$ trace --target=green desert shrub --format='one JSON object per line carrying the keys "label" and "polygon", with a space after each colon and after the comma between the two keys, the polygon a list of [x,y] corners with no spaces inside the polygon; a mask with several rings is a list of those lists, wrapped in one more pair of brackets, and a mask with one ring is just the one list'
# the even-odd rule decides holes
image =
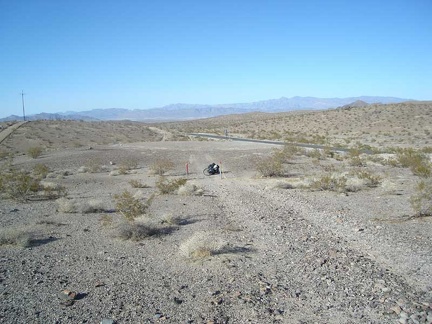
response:
{"label": "green desert shrub", "polygon": [[428,157],[425,153],[417,151],[411,148],[406,149],[399,149],[396,154],[397,160],[400,166],[408,168],[412,171],[415,175],[423,177],[430,177],[432,172],[432,167]]}
{"label": "green desert shrub", "polygon": [[118,195],[113,195],[116,203],[116,210],[125,217],[128,221],[132,222],[135,218],[144,214],[148,209],[151,202],[152,197],[148,199],[146,203],[142,203],[139,199],[135,198],[129,191],[125,190],[124,192]]}
{"label": "green desert shrub", "polygon": [[9,170],[3,170],[0,174],[0,193],[1,193],[8,198],[21,201],[25,201],[29,199],[37,193],[41,188],[40,183],[40,179],[32,177],[30,174],[24,171],[15,169],[11,169]]}

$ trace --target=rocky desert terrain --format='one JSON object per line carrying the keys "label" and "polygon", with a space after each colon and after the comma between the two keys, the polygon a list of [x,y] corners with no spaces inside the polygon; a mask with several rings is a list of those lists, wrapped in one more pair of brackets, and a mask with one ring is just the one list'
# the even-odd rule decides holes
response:
{"label": "rocky desert terrain", "polygon": [[[155,124],[132,122],[33,121],[21,125],[0,143],[1,170],[0,185],[0,320],[4,323],[432,323],[432,195],[429,133],[432,129],[432,103],[422,102],[324,111],[226,116],[196,121]],[[229,138],[217,140],[191,137],[192,132],[223,134],[226,128],[232,136],[325,144],[325,149],[303,149],[295,146],[233,141]],[[222,174],[205,176],[202,170],[213,161],[221,165]],[[2,129],[7,130],[12,124],[2,122]],[[335,146],[342,146],[349,151],[338,151]]]}

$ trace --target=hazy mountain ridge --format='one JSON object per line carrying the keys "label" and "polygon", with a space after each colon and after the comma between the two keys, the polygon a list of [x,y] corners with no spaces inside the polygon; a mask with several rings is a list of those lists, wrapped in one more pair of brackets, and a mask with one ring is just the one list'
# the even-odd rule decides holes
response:
{"label": "hazy mountain ridge", "polygon": [[[137,109],[131,110],[123,108],[118,108],[96,109],[85,111],[76,112],[70,111],[62,113],[44,113],[28,116],[27,120],[50,119],[97,120],[103,121],[108,120],[123,120],[146,121],[157,120],[159,121],[195,119],[213,117],[232,114],[239,114],[257,111],[266,112],[279,112],[306,109],[324,109],[335,108],[351,104],[355,102],[364,102],[368,104],[377,103],[397,103],[411,100],[402,98],[388,97],[380,97],[368,96],[341,98],[329,98],[301,97],[298,96],[290,98],[282,97],[278,99],[273,99],[247,103],[221,104],[214,105],[177,103],[157,108],[145,109]],[[13,115],[2,119],[0,121],[20,120],[22,117]]]}

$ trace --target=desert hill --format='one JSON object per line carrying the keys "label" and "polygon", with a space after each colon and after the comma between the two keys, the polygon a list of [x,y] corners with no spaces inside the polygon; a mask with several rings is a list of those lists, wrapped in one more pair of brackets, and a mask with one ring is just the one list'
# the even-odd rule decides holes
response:
{"label": "desert hill", "polygon": [[[158,108],[148,109],[135,109],[133,110],[120,108],[96,109],[78,112],[72,111],[52,114],[46,113],[28,116],[27,120],[39,120],[43,119],[52,120],[98,120],[102,121],[119,120],[126,120],[150,122],[198,119],[224,115],[245,113],[258,111],[261,112],[277,112],[310,109],[325,109],[338,107],[344,105],[349,104],[355,101],[363,101],[369,103],[395,103],[407,101],[408,99],[389,97],[375,97],[369,96],[342,98],[330,98],[298,97],[289,98],[283,97],[276,99],[266,100],[248,103],[218,104],[220,105],[196,104],[173,104]],[[0,120],[1,121],[21,120],[23,118],[13,115]]]}

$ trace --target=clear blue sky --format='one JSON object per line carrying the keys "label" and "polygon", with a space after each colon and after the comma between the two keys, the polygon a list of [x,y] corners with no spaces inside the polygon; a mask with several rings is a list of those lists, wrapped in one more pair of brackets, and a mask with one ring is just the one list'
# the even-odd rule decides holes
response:
{"label": "clear blue sky", "polygon": [[155,1],[84,1],[0,0],[0,117],[21,113],[21,90],[25,91],[26,113],[74,111],[113,107],[135,109],[153,108],[173,103],[226,103],[247,102],[293,96],[342,97],[366,95],[391,96],[424,100],[432,99],[432,0],[364,0],[360,1],[306,0],[281,0]]}

